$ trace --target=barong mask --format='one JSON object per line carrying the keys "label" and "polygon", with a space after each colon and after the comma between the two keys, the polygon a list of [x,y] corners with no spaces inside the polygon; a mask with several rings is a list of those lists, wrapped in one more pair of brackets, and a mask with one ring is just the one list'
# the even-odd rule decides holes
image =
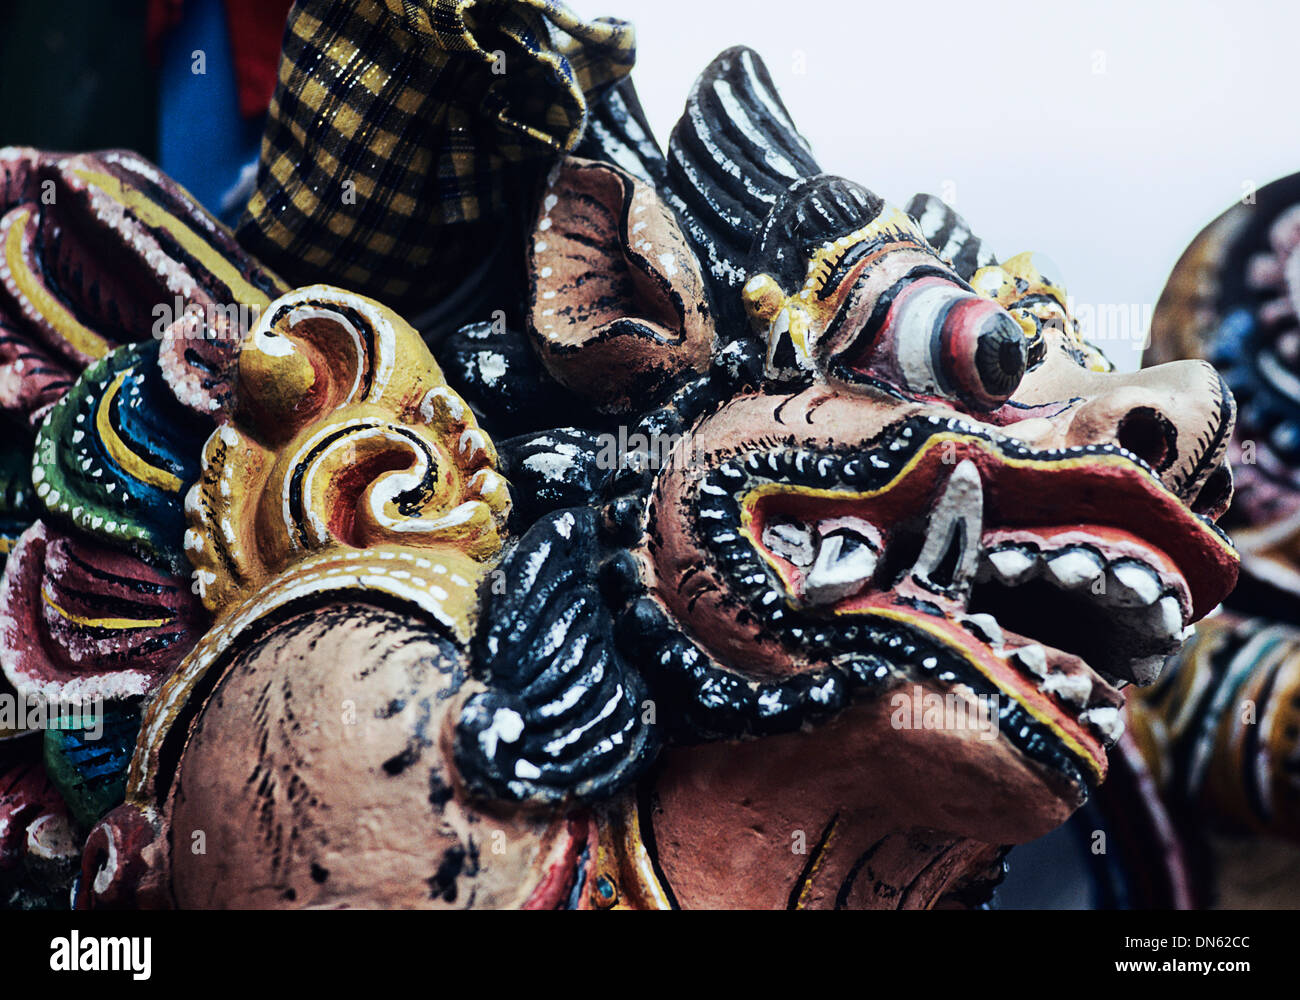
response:
{"label": "barong mask", "polygon": [[662,713],[686,740],[789,732],[915,682],[937,692],[996,697],[1000,706],[999,756],[1010,746],[1054,776],[1062,801],[1073,804],[1106,773],[1105,750],[1120,732],[1120,687],[1152,682],[1194,622],[1217,605],[1235,580],[1236,554],[1214,523],[1232,494],[1225,452],[1234,417],[1233,398],[1210,365],[1189,361],[1122,375],[1075,329],[1063,284],[1028,253],[1001,262],[937,197],[918,196],[902,212],[855,183],[821,173],[753,53],[738,49],[719,56],[697,83],[665,159],[649,157],[627,124],[602,131],[609,163],[568,159],[551,176],[531,245],[533,336],[550,374],[608,411],[626,413],[675,377],[687,384],[640,424],[604,515],[630,554],[607,571],[625,605],[625,648],[673,708]]}
{"label": "barong mask", "polygon": [[[823,174],[752,51],[721,54],[698,80],[664,157],[624,85],[594,110],[583,145],[544,179],[527,248],[527,335],[473,328],[434,346],[442,371],[414,331],[377,303],[319,285],[276,298],[227,363],[200,463],[187,451],[183,531],[172,531],[212,625],[147,704],[124,803],[94,827],[84,856],[79,902],[115,905],[661,905],[673,883],[703,900],[748,905],[769,895],[726,894],[703,855],[655,859],[626,804],[651,787],[665,804],[665,845],[676,821],[728,838],[730,779],[762,780],[769,800],[788,787],[827,833],[894,807],[901,870],[962,840],[914,905],[933,905],[968,871],[980,885],[1002,849],[1057,827],[1104,777],[1126,683],[1150,684],[1190,628],[1233,587],[1237,557],[1215,522],[1232,494],[1225,454],[1235,406],[1214,368],[1193,360],[1122,375],[1075,328],[1060,279],[1028,253],[999,261],[946,204],[923,195],[899,211],[857,183]],[[909,691],[995,707],[997,726],[910,725],[891,701]],[[546,420],[494,445],[486,430],[524,393],[540,394]],[[74,451],[76,399],[45,422],[54,458]],[[62,490],[41,497],[51,518],[87,531]],[[117,352],[82,381],[92,395],[113,384]],[[806,876],[788,892],[792,905],[817,897]],[[506,848],[483,850],[487,816]],[[586,427],[555,427],[564,412],[582,413]],[[767,872],[764,841],[745,872]],[[632,446],[605,461],[611,436]],[[184,850],[197,830],[209,850]],[[838,892],[855,904],[853,877]]]}

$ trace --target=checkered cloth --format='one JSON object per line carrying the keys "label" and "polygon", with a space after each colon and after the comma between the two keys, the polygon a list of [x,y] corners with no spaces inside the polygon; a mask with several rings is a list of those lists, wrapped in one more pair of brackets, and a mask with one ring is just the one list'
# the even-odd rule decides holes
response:
{"label": "checkered cloth", "polygon": [[605,18],[586,23],[554,0],[297,0],[288,18],[277,85],[264,132],[257,187],[237,230],[242,244],[294,283],[329,281],[400,306],[430,304],[453,287],[491,244],[510,195],[580,140],[590,99],[628,74],[634,60],[634,34],[628,23]]}

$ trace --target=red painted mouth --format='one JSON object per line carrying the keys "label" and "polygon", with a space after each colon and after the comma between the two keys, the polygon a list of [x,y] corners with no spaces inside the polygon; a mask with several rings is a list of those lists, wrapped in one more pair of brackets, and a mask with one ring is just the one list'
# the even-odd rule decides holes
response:
{"label": "red painted mouth", "polygon": [[1092,449],[1038,452],[958,432],[934,433],[884,486],[858,492],[781,482],[760,483],[739,496],[743,531],[783,582],[789,603],[814,614],[882,616],[902,620],[953,647],[1004,692],[1046,723],[1079,755],[1104,770],[1104,749],[1118,737],[1124,683],[1150,684],[1189,632],[1189,625],[1215,607],[1234,586],[1239,557],[1208,519],[1194,513],[1151,473],[1116,450]]}

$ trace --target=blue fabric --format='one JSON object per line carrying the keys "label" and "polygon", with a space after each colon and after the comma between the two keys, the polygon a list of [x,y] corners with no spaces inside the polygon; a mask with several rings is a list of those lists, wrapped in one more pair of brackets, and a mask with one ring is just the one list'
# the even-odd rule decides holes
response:
{"label": "blue fabric", "polygon": [[[232,195],[246,166],[256,163],[259,154],[262,119],[244,120],[239,112],[231,43],[221,0],[190,0],[185,5],[181,24],[165,38],[160,76],[158,159],[160,167],[193,195],[207,209],[229,225],[237,219],[247,199]],[[204,53],[204,74],[194,73],[195,51]],[[251,176],[246,187],[251,193]]]}

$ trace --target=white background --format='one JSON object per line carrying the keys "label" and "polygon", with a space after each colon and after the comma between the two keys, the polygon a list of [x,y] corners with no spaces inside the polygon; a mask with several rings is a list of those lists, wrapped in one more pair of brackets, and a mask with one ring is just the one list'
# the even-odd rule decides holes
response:
{"label": "white background", "polygon": [[[1243,195],[1243,185],[1264,183],[1300,169],[1300,8],[1291,1],[1188,2],[983,3],[823,0],[568,0],[583,17],[612,15],[634,22],[638,34],[637,89],[663,146],[696,74],[721,50],[746,43],[762,55],[790,111],[826,171],[850,177],[900,205],[920,190],[947,197],[1002,259],[1022,250],[1042,251],[1055,263],[1072,296],[1081,304],[1151,308],[1178,256],[1198,230]],[[1139,356],[1131,340],[1102,344],[1120,368],[1134,368]]]}

